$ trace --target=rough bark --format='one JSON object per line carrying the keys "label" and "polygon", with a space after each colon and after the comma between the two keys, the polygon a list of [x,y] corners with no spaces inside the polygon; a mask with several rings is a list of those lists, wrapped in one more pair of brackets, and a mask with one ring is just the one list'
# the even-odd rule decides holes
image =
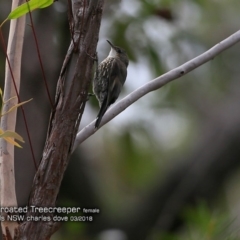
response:
{"label": "rough bark", "polygon": [[[68,164],[74,142],[86,101],[90,82],[92,77],[92,71],[98,38],[103,5],[103,0],[82,0],[72,2],[73,8],[73,15],[71,27],[73,25],[72,40],[60,74],[55,100],[55,107],[52,112],[49,125],[48,134],[44,149],[43,156],[36,174],[34,178],[32,189],[29,200],[29,206],[48,207],[55,206],[56,200],[64,173]],[[49,239],[54,232],[58,229],[58,224],[53,221],[40,221],[36,222],[26,221],[20,225],[20,239]],[[28,211],[27,216],[37,217],[39,213]]]}

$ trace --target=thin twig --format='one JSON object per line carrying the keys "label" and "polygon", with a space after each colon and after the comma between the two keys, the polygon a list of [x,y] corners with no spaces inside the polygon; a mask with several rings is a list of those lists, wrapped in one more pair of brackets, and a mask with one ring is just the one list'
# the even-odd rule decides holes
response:
{"label": "thin twig", "polygon": [[34,38],[34,40],[36,47],[38,58],[41,69],[42,75],[46,90],[49,101],[53,110],[54,106],[54,104],[52,100],[49,88],[46,77],[45,72],[43,65],[43,64],[40,51],[39,48],[38,40],[36,35],[36,31],[35,30],[33,21],[32,16],[30,9],[29,7],[29,12],[30,22],[31,22],[30,26],[32,30]]}

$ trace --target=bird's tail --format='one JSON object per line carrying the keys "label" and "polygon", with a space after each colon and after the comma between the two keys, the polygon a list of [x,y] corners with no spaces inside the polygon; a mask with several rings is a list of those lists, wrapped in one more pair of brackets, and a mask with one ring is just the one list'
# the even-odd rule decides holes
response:
{"label": "bird's tail", "polygon": [[101,122],[102,118],[107,110],[108,108],[108,103],[107,98],[105,98],[100,108],[99,112],[97,116],[97,119],[95,123],[95,128],[96,130],[99,126]]}

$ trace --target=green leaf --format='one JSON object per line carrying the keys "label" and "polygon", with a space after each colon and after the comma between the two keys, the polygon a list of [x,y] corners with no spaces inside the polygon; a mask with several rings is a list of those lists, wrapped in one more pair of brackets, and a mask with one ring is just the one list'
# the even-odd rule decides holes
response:
{"label": "green leaf", "polygon": [[13,99],[17,97],[18,96],[13,96],[15,97],[12,97],[5,101],[4,104],[5,104]]}
{"label": "green leaf", "polygon": [[12,144],[20,148],[22,148],[15,140],[14,142],[14,138],[18,140],[19,141],[24,143],[24,141],[22,137],[18,134],[16,132],[10,131],[8,130],[4,132],[1,128],[0,130],[0,138],[4,138],[3,139],[11,144]]}
{"label": "green leaf", "polygon": [[26,14],[30,11],[32,12],[34,10],[38,8],[44,8],[50,6],[52,3],[53,5],[54,0],[31,0],[21,5],[16,8],[9,14],[7,19],[15,19],[20,17]]}
{"label": "green leaf", "polygon": [[32,100],[33,99],[29,99],[29,100],[19,103],[10,108],[9,110],[1,115],[2,116],[14,110],[18,107]]}
{"label": "green leaf", "polygon": [[4,137],[5,140],[11,144],[16,146],[20,148],[22,148],[22,146],[20,145],[15,141],[11,138],[9,137]]}
{"label": "green leaf", "polygon": [[4,132],[0,134],[0,138],[6,138],[7,137],[14,138],[19,141],[24,143],[24,141],[22,137],[18,134],[15,132],[7,130],[7,131]]}

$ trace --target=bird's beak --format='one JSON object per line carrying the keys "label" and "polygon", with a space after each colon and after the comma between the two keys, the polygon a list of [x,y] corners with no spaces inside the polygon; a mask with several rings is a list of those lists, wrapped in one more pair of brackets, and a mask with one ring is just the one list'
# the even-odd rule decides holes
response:
{"label": "bird's beak", "polygon": [[115,46],[108,40],[106,40],[113,49],[115,49]]}
{"label": "bird's beak", "polygon": [[111,57],[116,57],[118,53],[117,52],[117,47],[112,44],[108,39],[107,41],[111,47],[111,48],[110,52],[108,56]]}

